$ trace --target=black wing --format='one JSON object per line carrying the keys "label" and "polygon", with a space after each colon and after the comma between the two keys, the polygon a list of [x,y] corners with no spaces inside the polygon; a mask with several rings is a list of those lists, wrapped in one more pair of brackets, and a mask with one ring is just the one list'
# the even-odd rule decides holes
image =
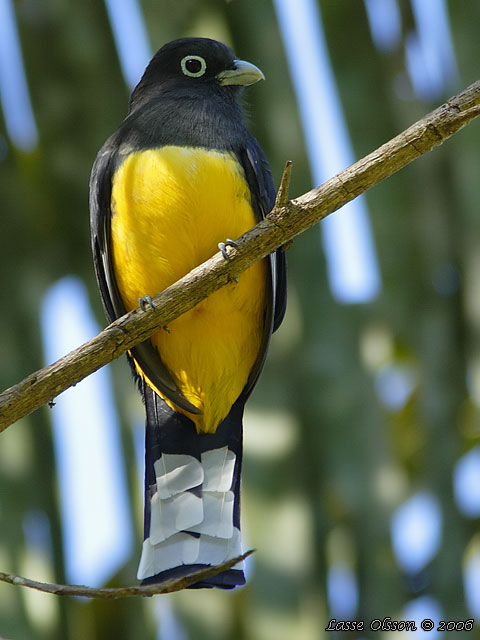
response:
{"label": "black wing", "polygon": [[[116,133],[105,144],[98,154],[92,169],[90,181],[90,216],[92,249],[96,276],[102,300],[107,317],[110,322],[125,314],[126,310],[120,296],[116,283],[112,263],[110,234],[112,177],[116,169],[125,155],[123,154]],[[149,340],[132,348],[131,353],[147,377],[157,388],[179,406],[191,413],[199,413],[198,409],[187,400],[178,388],[164,364]]]}
{"label": "black wing", "polygon": [[[271,335],[280,325],[285,315],[287,294],[287,279],[285,251],[280,247],[275,253],[270,255],[269,286],[267,286],[267,301],[263,336],[258,357],[252,369],[244,391],[247,397],[252,390],[260,373],[264,363]],[[261,148],[256,139],[250,136],[246,146],[234,151],[240,163],[243,167],[252,198],[252,205],[258,221],[264,218],[272,209],[275,203],[276,192],[274,186],[270,167]]]}

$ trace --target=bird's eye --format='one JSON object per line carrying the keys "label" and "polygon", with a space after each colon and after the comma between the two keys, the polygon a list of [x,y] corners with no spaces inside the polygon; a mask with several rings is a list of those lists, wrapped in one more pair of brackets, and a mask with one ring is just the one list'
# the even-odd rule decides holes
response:
{"label": "bird's eye", "polygon": [[194,55],[190,55],[184,57],[181,61],[181,68],[183,73],[188,76],[193,77],[198,77],[203,76],[205,72],[207,67],[206,62],[202,57]]}

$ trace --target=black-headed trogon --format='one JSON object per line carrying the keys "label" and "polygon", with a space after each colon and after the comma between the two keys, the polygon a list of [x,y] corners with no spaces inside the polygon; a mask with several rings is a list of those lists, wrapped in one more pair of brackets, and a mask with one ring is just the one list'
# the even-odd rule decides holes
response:
{"label": "black-headed trogon", "polygon": [[[111,321],[150,299],[218,251],[219,243],[239,237],[272,209],[275,195],[270,169],[258,143],[245,127],[239,99],[243,88],[263,78],[262,72],[252,64],[236,59],[230,47],[206,38],[186,38],[167,43],[155,54],[131,96],[127,117],[98,153],[92,172],[90,187],[91,235],[96,274],[107,317]],[[242,452],[242,421],[244,406],[262,368],[271,334],[283,320],[286,302],[286,273],[284,252],[280,250],[247,271],[128,353],[146,406],[146,452],[144,540],[137,578],[147,583],[183,576],[206,565],[215,565],[241,554],[240,521],[240,479]],[[193,586],[229,588],[245,583],[242,565]]]}

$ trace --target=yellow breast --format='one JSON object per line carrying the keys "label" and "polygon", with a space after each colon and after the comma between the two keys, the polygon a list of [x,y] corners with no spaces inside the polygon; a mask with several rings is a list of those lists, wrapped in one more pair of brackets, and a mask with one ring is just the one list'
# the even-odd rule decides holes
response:
{"label": "yellow breast", "polygon": [[[204,149],[169,146],[129,154],[113,178],[111,236],[115,278],[126,309],[130,310],[138,306],[138,298],[157,294],[218,251],[218,243],[228,238],[237,238],[257,222],[251,206],[249,189],[240,166],[233,155]],[[242,391],[258,353],[261,340],[265,299],[266,270],[263,262],[255,265],[240,275],[238,283],[232,283],[216,292],[193,309],[170,324],[168,333],[160,330],[152,337],[152,341],[179,388],[188,400],[203,412],[199,415],[188,414],[165,398],[169,405],[187,415],[194,421],[199,432],[214,432]]]}

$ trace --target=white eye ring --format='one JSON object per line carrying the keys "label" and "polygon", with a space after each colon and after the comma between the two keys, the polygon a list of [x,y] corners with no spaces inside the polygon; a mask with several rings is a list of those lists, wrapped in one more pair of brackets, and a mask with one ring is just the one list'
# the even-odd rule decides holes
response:
{"label": "white eye ring", "polygon": [[[186,75],[190,77],[201,77],[205,72],[207,67],[206,62],[202,57],[194,55],[189,55],[184,57],[181,61],[181,66],[182,72]],[[199,62],[201,66],[199,70],[195,72],[189,71],[187,68],[187,63],[192,60]]]}

